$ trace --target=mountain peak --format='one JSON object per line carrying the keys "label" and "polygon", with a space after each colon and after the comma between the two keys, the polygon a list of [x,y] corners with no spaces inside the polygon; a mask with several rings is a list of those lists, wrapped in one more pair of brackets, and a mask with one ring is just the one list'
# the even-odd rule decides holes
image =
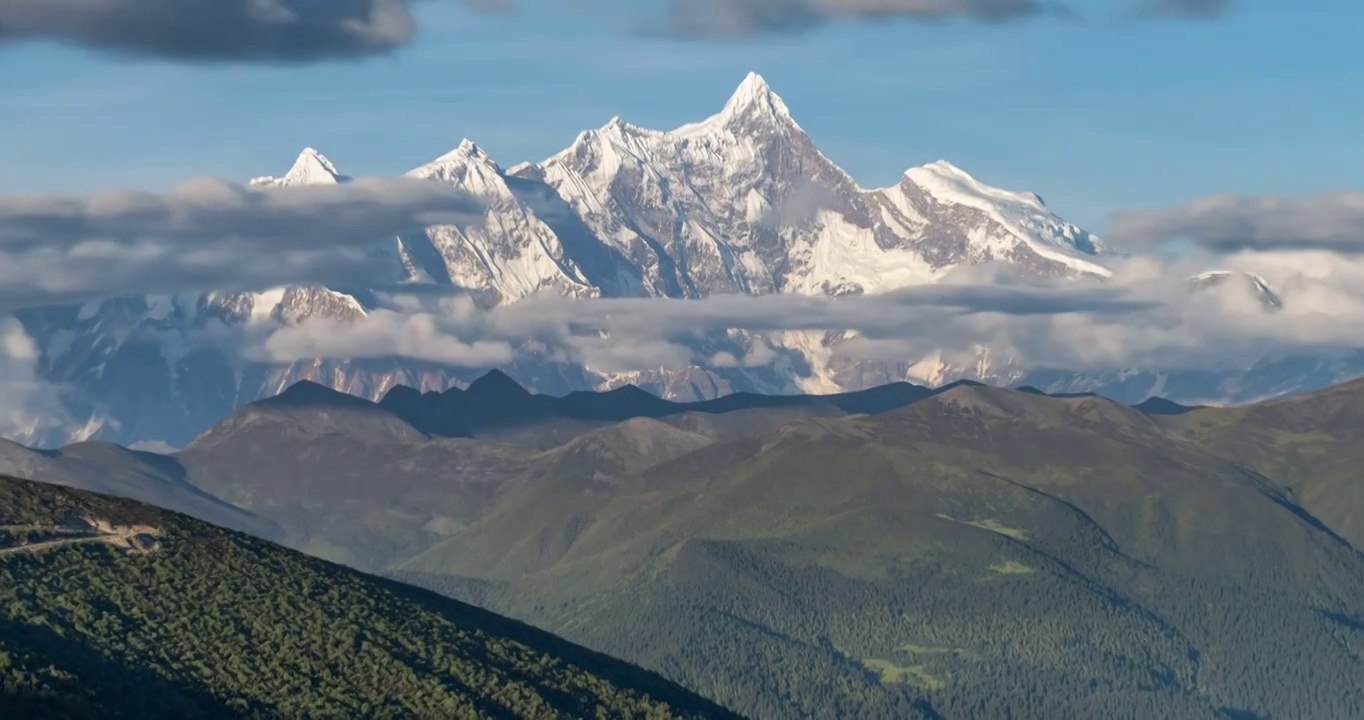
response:
{"label": "mountain peak", "polygon": [[488,165],[497,165],[489,154],[472,140],[464,137],[456,148],[436,159],[431,165],[449,163],[458,161],[461,162],[474,161]]}
{"label": "mountain peak", "polygon": [[307,147],[302,151],[284,179],[295,179],[308,184],[336,183],[341,181],[343,177],[338,171],[335,165],[323,154],[311,147]]}
{"label": "mountain peak", "polygon": [[332,388],[310,380],[300,380],[273,397],[258,401],[258,405],[270,407],[348,407],[369,409],[374,407],[374,403],[364,399]]}
{"label": "mountain peak", "polygon": [[300,153],[288,172],[282,177],[267,176],[253,179],[250,185],[257,186],[334,185],[351,179],[341,174],[330,160],[319,151],[311,147],[306,147]]}
{"label": "mountain peak", "polygon": [[506,397],[528,395],[528,391],[503,371],[494,368],[471,383],[465,392],[477,396],[486,396],[490,395]]}
{"label": "mountain peak", "polygon": [[755,72],[750,72],[739,85],[726,103],[720,115],[727,120],[736,118],[757,116],[790,121],[791,117],[789,110],[782,99],[775,92],[763,77]]}
{"label": "mountain peak", "polygon": [[408,176],[458,183],[471,192],[484,193],[501,183],[495,178],[502,174],[501,168],[491,156],[473,141],[466,138],[455,148],[434,160],[410,171]]}
{"label": "mountain peak", "polygon": [[749,72],[735,91],[735,96],[744,95],[769,95],[774,94],[772,89],[764,77],[756,72]]}

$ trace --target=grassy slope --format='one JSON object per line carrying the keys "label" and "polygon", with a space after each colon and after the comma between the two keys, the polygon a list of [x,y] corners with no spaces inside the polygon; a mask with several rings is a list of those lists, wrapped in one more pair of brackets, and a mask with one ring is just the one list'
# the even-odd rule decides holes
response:
{"label": "grassy slope", "polygon": [[1291,489],[1298,502],[1358,548],[1364,549],[1364,379],[1307,395],[1245,407],[1200,409],[1184,415],[1163,419],[1166,424],[1187,435],[1206,450],[1247,465]]}
{"label": "grassy slope", "polygon": [[1364,558],[1296,507],[1285,489],[1216,456],[1138,412],[1094,398],[1056,399],[983,388],[961,389],[872,419],[815,420],[769,438],[711,446],[617,483],[584,483],[572,473],[543,475],[521,492],[511,492],[482,521],[406,565],[409,578],[481,601],[654,669],[757,717],[840,716],[873,718],[953,716],[1078,717],[1342,717],[1364,713],[1364,695],[1355,682],[1364,671]]}
{"label": "grassy slope", "polygon": [[407,717],[440,718],[734,717],[716,706],[652,674],[496,615],[423,591],[353,571],[179,515],[131,502],[25,481],[0,478],[0,538],[0,547],[12,547],[35,532],[14,528],[54,527],[74,515],[160,528],[159,551],[139,556],[102,544],[71,545],[38,553],[0,554],[0,713],[8,717]]}

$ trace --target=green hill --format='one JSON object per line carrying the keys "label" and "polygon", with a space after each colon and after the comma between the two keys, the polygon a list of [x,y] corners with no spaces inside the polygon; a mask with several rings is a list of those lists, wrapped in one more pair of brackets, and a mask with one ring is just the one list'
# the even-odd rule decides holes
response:
{"label": "green hill", "polygon": [[1158,419],[1098,398],[1056,398],[982,387],[963,387],[879,416],[800,422],[771,435],[710,446],[611,482],[584,483],[577,473],[545,473],[510,491],[479,521],[404,565],[398,576],[486,605],[660,672],[756,718],[853,717],[1343,718],[1364,715],[1364,556],[1297,504],[1289,487],[1217,454]]}
{"label": "green hill", "polygon": [[1246,465],[1280,481],[1302,505],[1356,547],[1364,550],[1364,380],[1357,380],[1316,393],[1244,407],[1226,408],[1203,408],[1165,421],[1175,427],[1211,452]]}
{"label": "green hill", "polygon": [[177,514],[128,501],[34,482],[0,478],[0,716],[31,718],[566,718],[728,718],[737,716],[652,674],[512,621],[429,592],[360,573]]}

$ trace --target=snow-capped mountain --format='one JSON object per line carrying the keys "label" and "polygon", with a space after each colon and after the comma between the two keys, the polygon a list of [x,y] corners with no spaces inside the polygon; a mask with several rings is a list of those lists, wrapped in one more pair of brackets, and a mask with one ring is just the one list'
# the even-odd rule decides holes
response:
{"label": "snow-capped mountain", "polygon": [[1093,257],[1103,247],[1082,230],[1055,217],[1035,195],[1002,191],[986,186],[945,161],[910,170],[896,187],[866,191],[817,149],[783,102],[759,75],[750,74],[716,116],[669,131],[648,130],[615,118],[600,129],[584,132],[564,151],[539,164],[515,167],[512,176],[545,183],[561,197],[594,235],[640,270],[648,294],[694,298],[721,293],[850,293],[883,291],[933,281],[954,265],[995,260],[1016,262],[1042,273],[1107,272]]}
{"label": "snow-capped mountain", "polygon": [[[936,281],[963,264],[1004,263],[1029,276],[1109,275],[1102,240],[1053,214],[1036,194],[995,189],[944,160],[908,170],[892,187],[865,190],[819,150],[777,94],[756,74],[747,76],[717,115],[668,131],[643,129],[618,118],[579,135],[566,149],[541,162],[504,168],[471,140],[406,174],[452,185],[481,197],[487,206],[480,222],[434,228],[402,238],[376,238],[374,252],[392,262],[392,281],[466,287],[483,306],[515,302],[546,290],[569,297],[699,297],[735,293],[851,294],[880,292]],[[253,293],[208,292],[189,297],[133,297],[25,313],[19,318],[42,351],[42,373],[68,391],[71,425],[80,435],[120,441],[159,440],[181,445],[241,404],[307,379],[376,399],[397,383],[438,390],[482,375],[483,368],[458,369],[403,359],[300,362],[282,366],[248,361],[203,339],[215,324],[299,323],[315,317],[354,321],[372,309],[366,288],[289,287]],[[843,333],[752,333],[729,330],[699,339],[697,356],[713,358],[704,368],[604,372],[551,360],[525,360],[507,370],[526,386],[543,393],[633,383],[671,398],[692,399],[741,390],[769,392],[833,392],[901,380],[935,383],[966,377],[1004,384],[1025,380],[1044,389],[1113,390],[1122,400],[1140,401],[1153,391],[1180,385],[1163,376],[1038,375],[983,354],[967,367],[930,356],[889,363],[839,361],[833,352]],[[349,178],[311,147],[303,151],[285,175],[252,180],[261,188],[348,182]],[[756,353],[770,362],[740,362]],[[24,440],[64,441],[68,436]]]}
{"label": "snow-capped mountain", "polygon": [[349,177],[342,175],[331,161],[315,149],[309,147],[302,151],[289,171],[283,177],[265,176],[252,179],[250,185],[256,187],[289,187],[309,185],[333,185],[349,181]]}
{"label": "snow-capped mountain", "polygon": [[1283,300],[1279,292],[1263,277],[1254,273],[1223,270],[1205,271],[1189,279],[1195,291],[1222,286],[1230,282],[1241,282],[1267,309],[1281,309],[1283,305]]}

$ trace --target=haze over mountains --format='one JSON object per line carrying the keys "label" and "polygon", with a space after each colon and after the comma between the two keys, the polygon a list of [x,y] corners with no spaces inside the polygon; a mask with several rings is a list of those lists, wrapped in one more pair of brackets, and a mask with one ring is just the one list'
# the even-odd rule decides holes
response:
{"label": "haze over mountains", "polygon": [[[994,189],[944,160],[908,170],[894,187],[865,190],[820,151],[762,77],[749,74],[717,115],[667,132],[643,129],[618,118],[576,137],[567,149],[542,162],[503,167],[471,140],[409,174],[471,191],[488,205],[482,221],[377,241],[373,252],[392,268],[373,288],[294,287],[256,293],[214,292],[184,296],[137,296],[19,314],[40,352],[40,375],[64,389],[67,419],[58,426],[38,426],[18,439],[55,444],[87,437],[121,442],[160,441],[179,447],[235,408],[307,379],[376,400],[397,384],[435,391],[466,384],[488,367],[404,358],[371,357],[281,362],[249,359],[217,329],[223,324],[243,334],[318,318],[350,323],[382,306],[381,292],[404,288],[470,292],[480,307],[504,305],[546,293],[575,298],[630,297],[694,298],[782,293],[828,296],[884,292],[939,281],[954,271],[983,264],[1004,265],[1022,279],[1107,276],[1104,242],[1052,213],[1037,194]],[[1002,385],[1028,384],[1051,391],[1094,391],[1134,404],[1154,394],[1190,403],[1243,401],[1318,388],[1364,372],[1363,356],[1254,358],[1230,370],[1165,372],[1160,368],[1119,368],[1102,372],[1038,371],[983,351],[968,362],[947,359],[929,348],[893,361],[856,360],[836,353],[850,333],[716,330],[686,340],[704,362],[683,369],[660,369],[641,358],[632,366],[565,359],[527,339],[527,352],[506,367],[517,380],[540,392],[553,394],[632,383],[666,399],[692,400],[741,391],[776,393],[849,391],[904,380],[939,386],[964,377]],[[320,152],[308,149],[283,176],[256,178],[260,188],[348,182],[349,178]],[[1265,284],[1246,288],[1281,305],[1293,300]]]}
{"label": "haze over mountains", "polygon": [[678,406],[634,389],[557,398],[533,395],[499,372],[460,391],[424,394],[398,387],[377,403],[307,383],[241,409],[166,462],[197,488],[275,524],[289,546],[447,593],[648,668],[753,718],[820,717],[1125,717],[1138,718],[1353,717],[1364,710],[1357,679],[1364,671],[1364,505],[1358,453],[1364,386],[1357,382],[1287,400],[1235,408],[1190,408],[1163,401],[1130,408],[1095,395],[1056,396],[963,383],[937,391],[902,384],[842,396],[738,397]]}

